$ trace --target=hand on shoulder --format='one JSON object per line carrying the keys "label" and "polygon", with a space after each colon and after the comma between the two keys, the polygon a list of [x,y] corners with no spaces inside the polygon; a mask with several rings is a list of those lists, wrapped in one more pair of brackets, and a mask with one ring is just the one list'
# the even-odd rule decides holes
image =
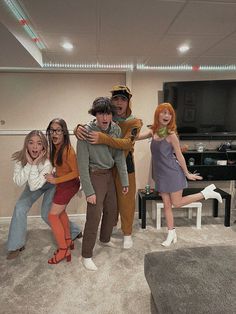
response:
{"label": "hand on shoulder", "polygon": [[77,139],[80,140],[86,140],[88,135],[88,131],[85,127],[85,125],[80,125],[80,124],[74,129],[74,133]]}

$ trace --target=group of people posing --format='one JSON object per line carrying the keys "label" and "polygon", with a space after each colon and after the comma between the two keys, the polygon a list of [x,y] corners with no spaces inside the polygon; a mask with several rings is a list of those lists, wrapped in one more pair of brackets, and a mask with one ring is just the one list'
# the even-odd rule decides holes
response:
{"label": "group of people posing", "polygon": [[[10,226],[7,246],[8,252],[7,259],[15,259],[25,247],[27,227],[27,214],[35,201],[44,193],[41,211],[42,219],[50,226],[57,244],[57,249],[48,261],[49,264],[56,264],[63,260],[71,261],[71,252],[74,248],[74,240],[82,237],[82,263],[87,270],[98,270],[92,258],[100,222],[101,224],[99,240],[101,245],[112,247],[116,246],[111,240],[112,231],[116,226],[120,214],[121,228],[124,236],[123,241],[123,248],[128,249],[133,246],[132,231],[135,209],[135,198],[136,192],[134,159],[133,155],[135,141],[151,137],[151,151],[153,162],[153,178],[163,201],[168,234],[162,245],[167,246],[178,241],[173,219],[172,206],[179,207],[202,199],[215,198],[222,203],[221,195],[213,190],[217,187],[213,184],[208,186],[199,193],[182,197],[182,190],[187,187],[187,180],[202,180],[201,175],[189,173],[181,149],[177,134],[174,108],[168,103],[157,105],[152,126],[146,133],[140,134],[142,121],[133,116],[131,110],[131,101],[132,94],[127,86],[119,85],[112,88],[111,98],[99,97],[95,99],[89,113],[94,116],[93,120],[85,125],[79,124],[74,131],[77,138],[77,154],[71,144],[68,129],[65,121],[60,118],[53,119],[49,124],[46,131],[46,137],[41,131],[35,130],[31,132],[26,136],[22,150],[12,154],[15,164],[13,180],[19,186],[25,185],[25,189],[16,204]],[[85,194],[87,202],[86,220],[83,233],[77,225],[69,221],[66,211],[67,204],[80,188],[80,183]]]}

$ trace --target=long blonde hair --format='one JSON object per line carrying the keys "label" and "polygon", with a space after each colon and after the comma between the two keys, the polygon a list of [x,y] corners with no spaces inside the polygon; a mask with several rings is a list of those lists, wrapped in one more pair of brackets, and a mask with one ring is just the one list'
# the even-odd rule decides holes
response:
{"label": "long blonde hair", "polygon": [[164,110],[167,109],[170,113],[172,117],[168,125],[167,124],[168,133],[170,134],[173,132],[177,134],[176,117],[175,111],[171,104],[169,103],[162,103],[157,106],[157,107],[154,114],[154,121],[152,126],[150,127],[152,128],[154,134],[160,127],[159,118],[160,113]]}
{"label": "long blonde hair", "polygon": [[21,150],[16,152],[12,154],[12,159],[17,161],[21,162],[22,166],[25,166],[27,163],[26,155],[27,147],[29,142],[33,136],[37,136],[41,139],[43,147],[46,153],[45,154],[42,158],[42,162],[43,164],[48,157],[48,143],[46,138],[42,131],[38,130],[34,130],[27,134],[25,138],[23,147]]}

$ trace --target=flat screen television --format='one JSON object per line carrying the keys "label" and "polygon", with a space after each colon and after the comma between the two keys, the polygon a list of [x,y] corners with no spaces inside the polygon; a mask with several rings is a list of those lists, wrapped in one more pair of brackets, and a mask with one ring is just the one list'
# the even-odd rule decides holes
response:
{"label": "flat screen television", "polygon": [[236,80],[209,80],[207,81],[193,81],[171,82],[164,82],[163,86],[164,102],[168,102],[172,104],[176,111],[176,116],[178,132],[181,139],[229,139],[236,140]]}

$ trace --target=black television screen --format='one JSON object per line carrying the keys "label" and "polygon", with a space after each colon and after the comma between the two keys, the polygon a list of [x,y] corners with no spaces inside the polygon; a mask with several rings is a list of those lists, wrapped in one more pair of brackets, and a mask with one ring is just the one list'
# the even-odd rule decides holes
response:
{"label": "black television screen", "polygon": [[173,82],[167,82],[163,83],[164,102],[168,102],[172,104],[176,111],[176,117],[178,132],[182,139],[194,138],[221,139],[236,139],[236,80],[213,80],[209,81],[195,81]]}

